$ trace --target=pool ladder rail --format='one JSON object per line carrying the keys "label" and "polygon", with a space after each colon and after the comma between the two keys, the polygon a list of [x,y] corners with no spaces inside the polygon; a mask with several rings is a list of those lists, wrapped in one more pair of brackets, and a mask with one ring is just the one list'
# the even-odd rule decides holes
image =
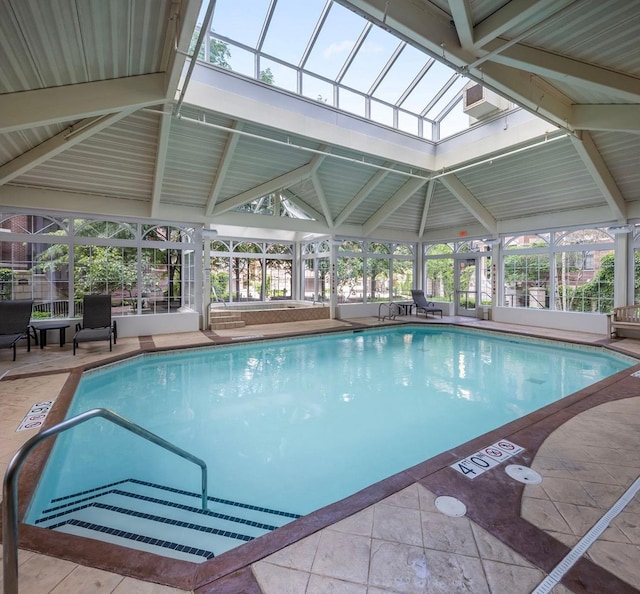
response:
{"label": "pool ladder rail", "polygon": [[43,441],[89,420],[98,417],[103,418],[123,428],[200,466],[202,479],[201,488],[201,504],[203,512],[207,510],[208,497],[207,492],[207,467],[205,462],[199,458],[110,410],[102,408],[96,408],[77,415],[37,434],[24,443],[11,460],[6,471],[3,483],[3,570],[4,594],[18,594],[18,526],[17,509],[18,489],[17,480],[21,466],[33,449]]}

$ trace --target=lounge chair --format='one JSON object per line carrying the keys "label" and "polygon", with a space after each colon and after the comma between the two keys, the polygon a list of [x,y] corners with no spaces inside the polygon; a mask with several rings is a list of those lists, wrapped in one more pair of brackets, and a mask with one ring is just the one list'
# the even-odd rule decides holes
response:
{"label": "lounge chair", "polygon": [[86,295],[83,301],[83,319],[82,324],[76,324],[76,331],[73,341],[73,354],[75,355],[79,343],[109,340],[110,351],[112,351],[112,344],[115,344],[117,339],[117,329],[116,322],[111,319],[111,295]]}
{"label": "lounge chair", "polygon": [[441,319],[443,315],[443,310],[435,306],[432,302],[428,302],[425,297],[423,290],[411,290],[413,301],[416,308],[416,316],[420,310],[424,311],[426,318],[429,313],[440,313]]}
{"label": "lounge chair", "polygon": [[30,351],[30,336],[29,327],[33,304],[33,300],[6,300],[0,302],[0,348],[13,348],[13,361],[16,361],[16,345],[19,340],[23,338],[27,338],[27,350]]}

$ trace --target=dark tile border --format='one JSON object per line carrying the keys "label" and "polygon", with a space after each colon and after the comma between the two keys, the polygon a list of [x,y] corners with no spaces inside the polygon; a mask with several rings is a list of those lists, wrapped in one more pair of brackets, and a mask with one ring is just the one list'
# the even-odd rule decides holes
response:
{"label": "dark tile border", "polygon": [[[201,564],[175,560],[75,536],[57,533],[20,523],[20,547],[119,574],[205,594],[244,591],[258,594],[260,590],[250,569],[251,564],[295,542],[370,506],[416,482],[438,495],[452,493],[468,505],[468,517],[534,564],[548,573],[570,549],[520,517],[520,501],[524,487],[493,469],[470,482],[448,466],[501,438],[510,439],[527,449],[512,460],[529,466],[541,444],[554,430],[579,413],[603,403],[638,395],[636,379],[628,377],[635,367],[623,371],[594,385],[372,485],[342,500],[315,511],[272,532]],[[205,347],[207,343],[158,348],[151,337],[140,337],[140,349],[66,370],[70,374],[45,424],[45,429],[63,420],[84,371],[127,359],[144,352],[159,352]],[[585,559],[581,559],[562,582],[576,593],[602,591],[601,584],[607,584],[607,589],[622,594],[637,591],[612,574]],[[24,464],[19,481],[19,517],[23,517],[52,447],[53,440],[40,446]],[[287,333],[239,341],[226,340],[211,333],[206,335],[216,344],[225,345],[340,332],[372,326],[351,324],[351,328],[338,328],[313,331],[295,335]],[[543,335],[484,328],[468,324],[483,331],[550,339]],[[373,327],[383,328],[417,322],[402,321],[397,324],[385,324]],[[2,379],[9,380],[42,375],[32,373]],[[594,344],[571,340],[563,341],[578,344]]]}

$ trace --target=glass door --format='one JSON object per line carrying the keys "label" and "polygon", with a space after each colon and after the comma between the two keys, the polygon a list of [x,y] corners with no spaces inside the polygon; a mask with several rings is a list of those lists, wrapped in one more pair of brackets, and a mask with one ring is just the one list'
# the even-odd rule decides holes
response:
{"label": "glass door", "polygon": [[454,278],[455,292],[455,315],[462,316],[477,317],[478,291],[479,284],[478,280],[479,270],[479,257],[469,257],[467,253],[464,258],[455,259],[455,274]]}

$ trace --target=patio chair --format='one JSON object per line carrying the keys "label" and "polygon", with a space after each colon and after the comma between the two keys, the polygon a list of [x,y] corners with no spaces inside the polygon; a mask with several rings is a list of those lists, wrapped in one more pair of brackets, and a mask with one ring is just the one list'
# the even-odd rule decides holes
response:
{"label": "patio chair", "polygon": [[82,324],[76,324],[76,332],[73,339],[73,354],[75,355],[79,343],[100,341],[104,340],[109,342],[110,351],[112,351],[112,345],[116,343],[117,337],[117,329],[116,322],[111,320],[111,295],[85,295],[83,302],[83,319]]}
{"label": "patio chair", "polygon": [[33,304],[33,300],[6,300],[0,302],[0,348],[13,348],[13,361],[16,361],[16,345],[19,340],[23,338],[27,338],[27,351],[30,351],[30,334],[29,327]]}
{"label": "patio chair", "polygon": [[428,302],[425,297],[423,290],[411,290],[413,301],[416,308],[416,316],[420,310],[424,311],[425,315],[425,319],[429,313],[440,313],[441,319],[443,315],[443,310],[435,306],[432,302]]}

